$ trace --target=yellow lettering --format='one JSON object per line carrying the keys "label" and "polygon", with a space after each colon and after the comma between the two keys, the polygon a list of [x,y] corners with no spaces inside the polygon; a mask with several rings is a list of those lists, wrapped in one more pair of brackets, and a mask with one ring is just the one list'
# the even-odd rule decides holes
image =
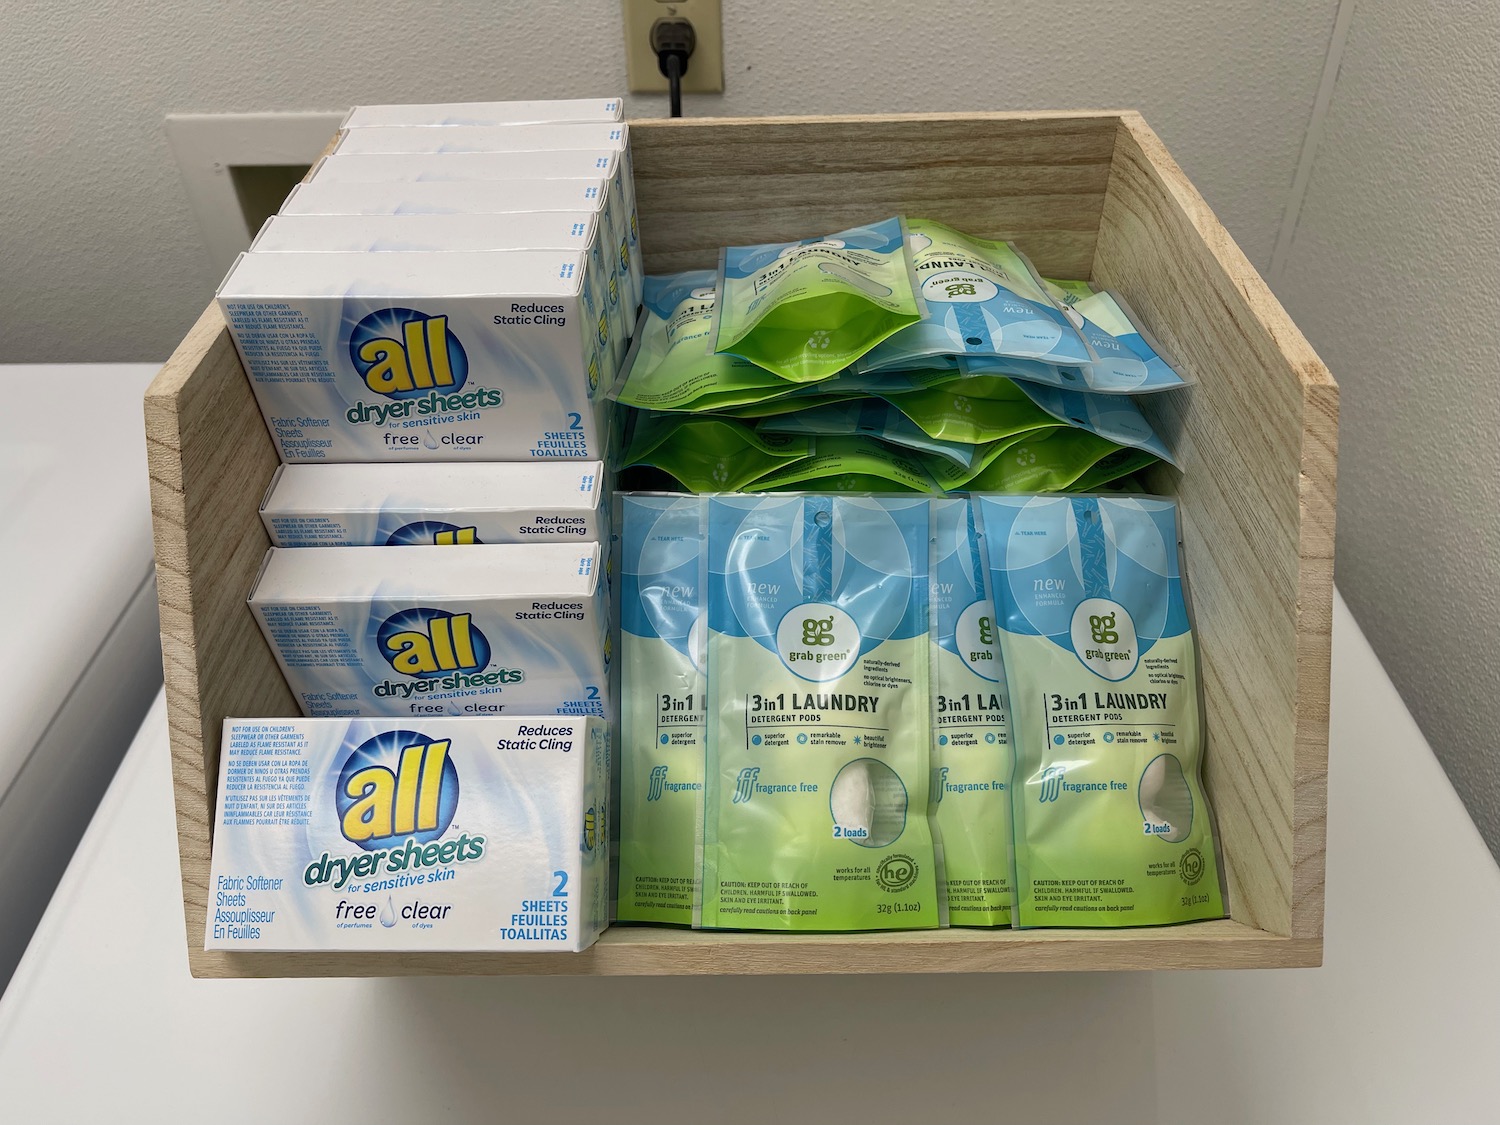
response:
{"label": "yellow lettering", "polygon": [[447,739],[433,742],[427,746],[421,768],[420,801],[417,810],[417,825],[419,830],[430,831],[437,829],[439,821],[439,808],[444,768],[450,743]]}
{"label": "yellow lettering", "polygon": [[473,667],[477,663],[472,642],[471,623],[471,615],[465,614],[453,616],[450,620],[453,627],[451,633],[455,661],[454,667],[463,668]]}
{"label": "yellow lettering", "polygon": [[[445,617],[437,617],[430,620],[428,633],[412,630],[395,633],[384,642],[392,666],[401,673],[412,676],[476,666],[471,619],[468,613]],[[474,542],[471,538],[458,542]]]}
{"label": "yellow lettering", "polygon": [[358,353],[361,360],[372,365],[363,375],[368,388],[378,393],[387,394],[413,389],[412,376],[408,367],[406,353],[398,341],[383,338],[368,341],[361,345]]}
{"label": "yellow lettering", "polygon": [[404,835],[415,831],[417,819],[417,798],[424,747],[419,744],[404,748],[400,756],[395,791],[395,805],[393,817],[393,825],[395,833]]}
{"label": "yellow lettering", "polygon": [[356,772],[345,785],[345,795],[356,800],[344,813],[341,826],[344,836],[354,842],[392,835],[392,812],[393,790],[397,781],[389,769],[382,767],[369,767]]}
{"label": "yellow lettering", "polygon": [[391,654],[390,661],[396,670],[408,675],[436,672],[441,669],[435,658],[431,639],[424,633],[416,631],[405,631],[393,635],[386,642],[387,649]]}
{"label": "yellow lettering", "polygon": [[411,370],[411,380],[415,387],[424,389],[433,387],[433,378],[423,331],[423,322],[418,320],[404,322],[403,327],[407,360]]}
{"label": "yellow lettering", "polygon": [[426,320],[426,329],[428,358],[435,381],[440,386],[452,386],[455,380],[451,368],[446,329],[446,316],[439,316]]}
{"label": "yellow lettering", "polygon": [[452,669],[458,666],[454,657],[452,630],[453,618],[435,618],[430,623],[430,627],[434,657],[439,667],[445,669]]}

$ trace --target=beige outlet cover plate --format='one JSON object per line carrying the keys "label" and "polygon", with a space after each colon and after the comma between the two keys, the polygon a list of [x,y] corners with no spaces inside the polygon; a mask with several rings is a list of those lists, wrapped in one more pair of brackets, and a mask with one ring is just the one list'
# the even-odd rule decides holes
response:
{"label": "beige outlet cover plate", "polygon": [[723,93],[722,9],[720,0],[622,0],[628,84],[632,93],[664,93],[668,91],[668,80],[661,74],[655,53],[650,46],[651,29],[658,19],[675,17],[688,20],[694,27],[697,42],[681,87],[684,93]]}

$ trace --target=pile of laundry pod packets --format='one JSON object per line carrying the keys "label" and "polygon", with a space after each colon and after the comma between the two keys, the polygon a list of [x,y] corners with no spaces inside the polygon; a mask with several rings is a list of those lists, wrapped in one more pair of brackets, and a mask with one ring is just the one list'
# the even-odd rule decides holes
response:
{"label": "pile of laundry pod packets", "polygon": [[1013,244],[970,236],[933,220],[895,218],[798,242],[723,249],[718,270],[645,278],[642,323],[613,397],[633,408],[624,460],[627,476],[653,470],[687,493],[622,492],[618,519],[622,690],[617,918],[732,930],[833,931],[970,926],[1131,926],[1223,917],[1226,911],[1222,861],[1200,776],[1203,739],[1198,663],[1182,572],[1176,502],[1142,495],[1131,475],[1172,456],[1130,397],[1187,383],[1119,296],[1082,281],[1042,279]]}
{"label": "pile of laundry pod packets", "polygon": [[642,329],[613,397],[638,410],[622,465],[655,467],[689,490],[784,491],[1085,491],[1117,481],[1172,455],[1130,399],[1133,394],[1179,388],[1186,383],[1118,296],[1081,281],[1045,281],[1011,244],[970,237],[935,221],[892,219],[799,244],[726,248],[719,269],[646,279]]}

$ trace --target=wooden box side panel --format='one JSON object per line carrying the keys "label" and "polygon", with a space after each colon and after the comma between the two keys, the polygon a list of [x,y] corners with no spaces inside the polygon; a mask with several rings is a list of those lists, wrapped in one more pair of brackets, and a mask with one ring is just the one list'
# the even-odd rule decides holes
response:
{"label": "wooden box side panel", "polygon": [[584,953],[261,953],[196,950],[191,958],[195,975],[206,977],[469,975],[742,975],[1159,970],[1163,969],[1286,968],[1318,964],[1320,949],[1316,941],[1281,938],[1230,920],[1111,931],[1064,930],[1030,931],[953,929],[949,930],[842,934],[767,934],[695,931],[615,925]]}
{"label": "wooden box side panel", "polygon": [[1310,939],[1321,936],[1337,391],[1330,375],[1160,142],[1137,115],[1125,115],[1098,238],[1094,277],[1124,293],[1161,339],[1201,380],[1191,391],[1149,399],[1154,418],[1182,453],[1184,474],[1161,474],[1182,499],[1189,580],[1200,629],[1210,752],[1205,767],[1224,842],[1234,918],[1275,933]]}
{"label": "wooden box side panel", "polygon": [[210,847],[222,721],[227,716],[295,715],[299,710],[245,602],[269,543],[257,508],[277,463],[275,450],[218,308],[210,305],[148,389],[145,406],[165,684],[186,922],[189,950],[201,950],[208,898]]}
{"label": "wooden box side panel", "polygon": [[997,114],[721,119],[631,122],[631,135],[641,232],[648,273],[715,267],[720,246],[785,241],[838,230],[899,214],[949,222],[972,234],[1018,240],[1041,268],[1060,276],[1088,276],[1120,114]]}

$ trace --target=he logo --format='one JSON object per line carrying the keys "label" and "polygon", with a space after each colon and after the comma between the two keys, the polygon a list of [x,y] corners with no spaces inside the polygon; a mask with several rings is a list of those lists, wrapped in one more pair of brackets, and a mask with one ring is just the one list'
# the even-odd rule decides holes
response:
{"label": "he logo", "polygon": [[345,761],[334,798],[343,837],[368,850],[380,840],[410,836],[422,843],[439,837],[452,822],[458,798],[458,776],[449,754],[450,740],[431,740],[418,732],[392,731],[373,737],[355,749]]}
{"label": "he logo", "polygon": [[376,639],[381,653],[397,672],[417,678],[431,678],[455,671],[476,671],[489,663],[490,648],[484,634],[474,626],[469,613],[451,614],[438,610],[418,608],[397,614],[383,622]]}
{"label": "he logo", "polygon": [[429,317],[412,309],[392,308],[370,314],[359,322],[351,334],[349,347],[353,364],[371,391],[397,399],[414,397],[431,390],[456,391],[464,384],[467,373],[467,359],[462,345],[448,330],[446,316]]}
{"label": "he logo", "polygon": [[1115,627],[1115,613],[1101,615],[1090,615],[1089,624],[1093,642],[1097,644],[1116,644],[1119,640],[1119,634]]}
{"label": "he logo", "polygon": [[647,801],[652,802],[660,800],[663,794],[665,780],[668,774],[669,767],[665,765],[654,766],[649,774]]}
{"label": "he logo", "polygon": [[1042,773],[1041,790],[1039,798],[1039,803],[1048,803],[1057,801],[1060,797],[1062,781],[1066,771],[1064,766],[1050,766]]}
{"label": "he logo", "polygon": [[980,643],[987,646],[994,644],[994,632],[992,619],[987,615],[981,615],[978,620],[978,627]]}
{"label": "he logo", "polygon": [[744,767],[737,776],[735,790],[732,800],[733,804],[748,803],[752,798],[755,784],[761,771],[759,767]]}
{"label": "he logo", "polygon": [[835,641],[833,633],[834,617],[830,617],[821,619],[813,618],[802,619],[802,641],[804,645],[816,647],[825,647],[833,645]]}
{"label": "he logo", "polygon": [[954,282],[945,285],[946,294],[950,297],[965,296],[973,296],[977,295],[977,290],[975,284],[970,282]]}
{"label": "he logo", "polygon": [[1191,848],[1181,856],[1178,866],[1180,879],[1188,885],[1194,885],[1202,878],[1206,866],[1202,853],[1196,848]]}

